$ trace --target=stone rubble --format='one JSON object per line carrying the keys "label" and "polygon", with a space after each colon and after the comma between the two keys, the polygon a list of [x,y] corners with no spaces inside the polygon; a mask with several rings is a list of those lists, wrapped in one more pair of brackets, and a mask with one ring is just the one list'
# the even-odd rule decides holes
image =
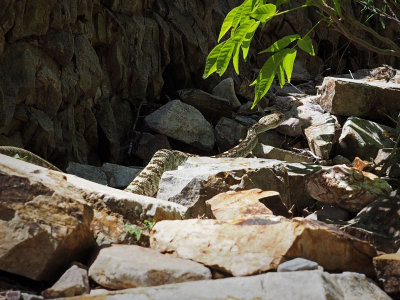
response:
{"label": "stone rubble", "polygon": [[[69,174],[51,171],[0,154],[0,270],[36,281],[47,281],[47,288],[37,292],[47,298],[79,296],[75,299],[178,299],[182,298],[211,299],[293,299],[293,295],[302,299],[388,299],[399,294],[399,256],[400,236],[398,191],[394,191],[399,180],[398,152],[392,151],[396,144],[396,129],[376,113],[379,109],[387,115],[398,111],[399,84],[326,77],[317,96],[298,95],[293,87],[281,90],[260,102],[260,111],[285,111],[289,118],[282,125],[259,136],[259,144],[248,158],[212,158],[207,156],[230,149],[246,136],[247,129],[259,119],[257,112],[250,109],[252,102],[241,105],[235,91],[236,78],[227,78],[212,89],[212,94],[200,89],[187,89],[176,91],[181,100],[173,100],[160,107],[145,106],[137,108],[136,122],[127,101],[108,100],[98,97],[101,74],[100,65],[86,36],[75,37],[74,51],[53,45],[52,38],[71,40],[71,35],[66,32],[56,37],[49,34],[40,43],[54,51],[54,60],[67,68],[62,72],[72,72],[70,61],[75,50],[83,53],[77,60],[79,72],[90,80],[79,82],[80,89],[92,95],[98,109],[95,116],[85,103],[75,111],[70,108],[63,112],[65,118],[73,120],[76,113],[88,116],[80,126],[86,130],[75,137],[71,147],[84,155],[84,159],[70,162],[66,170]],[[101,158],[89,155],[91,149],[97,146],[98,136],[92,126],[98,126],[108,143],[104,150],[114,163],[124,155],[119,145],[121,124],[116,121],[118,114],[128,114],[133,138],[126,147],[139,159],[146,163],[158,149],[180,147],[194,150],[207,155],[190,158],[176,170],[164,172],[156,198],[132,194],[108,186],[124,188],[141,169],[106,163],[99,167],[86,164],[89,156],[92,163],[100,166]],[[40,109],[18,104],[13,109],[18,120],[29,120],[36,124],[35,132],[27,130],[26,136],[57,137],[72,124],[59,124],[55,117],[62,97],[58,83],[54,80],[54,103]],[[6,50],[13,49],[27,61],[34,48],[27,44],[16,44]],[[124,68],[111,68],[114,75],[107,84],[114,86],[125,77]],[[47,158],[54,151],[38,141],[31,147]],[[8,291],[4,295],[0,289],[0,297],[25,298],[31,296],[21,291]],[[58,76],[56,65],[48,62],[47,81]],[[119,59],[122,50],[117,43],[109,55],[111,61]],[[1,88],[2,78],[0,74],[0,105],[8,95]],[[67,268],[77,260],[85,266]],[[238,86],[238,95],[246,95],[243,86]],[[86,140],[83,147],[76,147],[76,142]],[[96,37],[104,40],[108,29],[104,28],[103,36]],[[14,30],[11,36],[18,37],[20,33]],[[35,66],[42,64],[38,60],[30,63]],[[153,81],[153,88],[163,86]],[[135,78],[139,86],[145,82]],[[147,111],[144,119],[140,109]],[[9,124],[10,119],[0,121]],[[88,274],[92,282],[89,287]]]}

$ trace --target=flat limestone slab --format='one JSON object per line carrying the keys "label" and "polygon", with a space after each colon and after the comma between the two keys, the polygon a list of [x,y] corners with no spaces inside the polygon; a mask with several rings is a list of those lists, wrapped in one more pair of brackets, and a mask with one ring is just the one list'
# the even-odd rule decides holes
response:
{"label": "flat limestone slab", "polygon": [[178,221],[161,221],[154,226],[150,237],[150,245],[153,249],[179,257],[194,260],[207,266],[221,270],[236,276],[247,276],[274,269],[281,263],[292,258],[301,257],[314,261],[329,271],[354,271],[366,274],[373,274],[372,258],[376,255],[375,249],[369,244],[342,232],[332,226],[328,226],[321,222],[297,218],[289,220],[283,217],[271,216],[266,216],[262,218],[253,218],[227,222],[210,219],[193,219]]}
{"label": "flat limestone slab", "polygon": [[321,107],[326,111],[336,115],[362,117],[378,117],[378,109],[386,112],[400,109],[400,84],[379,82],[372,82],[361,80],[327,77],[326,76],[321,87],[321,97],[319,100]]}
{"label": "flat limestone slab", "polygon": [[234,299],[249,300],[259,299],[262,300],[292,300],[296,299],[319,300],[354,300],[358,299],[369,300],[391,300],[379,287],[372,283],[362,274],[346,272],[339,274],[331,274],[318,270],[313,271],[283,272],[278,273],[274,272],[248,277],[239,277],[214,280],[206,280],[164,285],[155,287],[129,289],[93,296],[80,296],[73,299],[114,300],[157,300],[182,299],[205,300],[230,300]]}

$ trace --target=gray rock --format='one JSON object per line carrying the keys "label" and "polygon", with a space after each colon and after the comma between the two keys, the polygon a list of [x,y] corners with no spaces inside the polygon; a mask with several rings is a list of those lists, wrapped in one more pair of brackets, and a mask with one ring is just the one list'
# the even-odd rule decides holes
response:
{"label": "gray rock", "polygon": [[244,125],[248,127],[249,127],[253,125],[258,122],[253,118],[247,116],[237,115],[235,116],[235,120]]}
{"label": "gray rock", "polygon": [[319,101],[323,109],[328,112],[336,115],[360,117],[370,117],[375,118],[379,116],[378,111],[391,111],[400,109],[400,104],[398,100],[400,97],[400,84],[367,81],[350,79],[325,77],[320,89],[321,95]]}
{"label": "gray rock", "polygon": [[305,165],[301,164],[290,164],[285,162],[274,160],[250,158],[221,158],[199,157],[190,157],[183,166],[177,170],[165,172],[162,177],[157,198],[178,203],[189,208],[188,212],[191,216],[196,217],[205,213],[205,201],[209,199],[217,194],[231,190],[236,191],[247,189],[259,188],[266,191],[270,190],[279,192],[285,205],[289,207],[295,206],[295,210],[304,208],[312,202],[304,188],[305,184],[305,176],[311,174],[321,167],[309,164]]}
{"label": "gray rock", "polygon": [[394,133],[394,129],[390,127],[367,120],[354,117],[349,117],[343,126],[342,132],[339,138],[339,142],[338,153],[352,160],[357,156],[364,160],[369,160],[374,159],[381,148],[388,148],[393,147],[394,143],[387,135]]}
{"label": "gray rock", "polygon": [[320,158],[325,160],[329,159],[332,151],[336,136],[336,128],[338,128],[337,121],[334,117],[329,114],[324,114],[313,118],[310,125],[304,130],[305,135],[307,139],[309,147],[314,154]]}
{"label": "gray rock", "polygon": [[138,174],[144,168],[133,167],[129,167],[108,163],[104,163],[101,168],[101,169],[105,174],[107,178],[107,185],[111,187],[118,188],[123,188],[127,187],[130,183]]}
{"label": "gray rock", "polygon": [[75,265],[74,265],[66,271],[53,286],[49,288],[42,292],[42,294],[46,299],[53,298],[70,297],[82,295],[90,292],[89,284],[88,271]]}
{"label": "gray rock", "polygon": [[399,191],[394,191],[390,196],[382,197],[366,206],[357,214],[357,216],[348,222],[349,226],[344,226],[343,230],[355,236],[368,241],[374,245],[377,249],[386,253],[391,253],[396,252],[400,245],[399,233],[400,231],[400,221],[398,217],[398,213],[400,209],[400,196]]}
{"label": "gray rock", "polygon": [[99,167],[89,165],[81,164],[74,162],[69,162],[67,167],[66,170],[67,173],[75,175],[80,177],[100,184],[106,185],[108,184],[107,177],[103,170]]}
{"label": "gray rock", "polygon": [[259,143],[256,147],[257,147],[257,151],[261,152],[263,150],[259,148],[262,146],[260,145],[265,145],[274,147],[279,148],[281,148],[283,144],[284,144],[286,139],[285,136],[278,133],[274,131],[269,130],[258,135],[258,139]]}
{"label": "gray rock", "polygon": [[278,266],[277,271],[278,272],[290,272],[297,271],[310,270],[314,270],[318,269],[318,263],[315,262],[307,259],[301,258],[296,258],[282,263]]}
{"label": "gray rock", "polygon": [[222,117],[218,122],[215,128],[215,135],[216,141],[218,148],[221,153],[228,150],[232,148],[239,143],[239,140],[245,138],[247,133],[247,128],[234,120]]}
{"label": "gray rock", "polygon": [[347,158],[341,155],[336,155],[333,159],[333,163],[336,165],[342,164],[346,165],[350,165],[351,163],[351,161]]}
{"label": "gray rock", "polygon": [[280,160],[285,161],[290,163],[313,162],[314,158],[307,156],[295,153],[291,151],[285,150],[270,146],[264,145],[261,144],[261,147],[256,147],[252,152],[256,157],[260,158]]}
{"label": "gray rock", "polygon": [[249,300],[253,299],[272,300],[278,299],[283,300],[301,299],[314,300],[333,300],[352,299],[375,300],[390,300],[391,298],[376,285],[369,280],[365,275],[356,273],[347,272],[336,274],[332,274],[318,270],[312,271],[284,272],[272,272],[255,276],[230,278],[214,280],[207,280],[182,283],[155,287],[128,289],[114,292],[104,295],[89,297],[86,299],[125,300],[131,299],[150,300],[181,299],[212,300],[219,300],[238,299]]}
{"label": "gray rock", "polygon": [[141,133],[140,139],[136,148],[135,155],[142,159],[146,165],[149,162],[157,150],[164,149],[171,149],[171,147],[167,137],[165,135],[161,135],[157,134],[155,135],[148,133]]}
{"label": "gray rock", "polygon": [[219,97],[223,98],[228,99],[231,104],[233,108],[239,108],[241,104],[236,95],[235,89],[234,87],[234,83],[233,79],[229,77],[223,80],[216,86],[214,88],[212,91],[212,94]]}
{"label": "gray rock", "polygon": [[290,118],[286,120],[277,128],[277,130],[278,132],[285,135],[293,137],[297,137],[302,135],[302,125],[301,121],[297,118]]}
{"label": "gray rock", "polygon": [[214,146],[214,136],[213,129],[210,123],[208,123],[199,111],[195,108],[178,100],[173,100],[151,114],[145,117],[145,121],[150,128],[160,133],[181,141],[198,148],[207,151],[211,151]]}
{"label": "gray rock", "polygon": [[203,115],[206,119],[214,124],[216,122],[222,117],[232,117],[233,107],[229,100],[229,99],[210,94],[198,89],[185,89],[183,90],[179,90],[178,93],[183,102],[192,106],[198,109]]}
{"label": "gray rock", "polygon": [[161,254],[154,250],[133,245],[114,245],[111,247],[102,249],[94,262],[89,269],[89,274],[90,278],[100,285],[112,289],[119,289],[160,285],[195,280],[211,279],[211,273],[209,269],[198,263],[192,261]]}
{"label": "gray rock", "polygon": [[344,209],[337,207],[325,205],[321,210],[317,210],[316,212],[317,218],[319,221],[324,221],[324,222],[328,220],[331,221],[347,221],[350,219],[350,215],[348,211]]}

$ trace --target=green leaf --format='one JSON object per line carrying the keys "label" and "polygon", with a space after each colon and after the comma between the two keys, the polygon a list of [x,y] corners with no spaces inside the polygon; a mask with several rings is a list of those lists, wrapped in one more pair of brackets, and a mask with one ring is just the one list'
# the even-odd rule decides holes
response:
{"label": "green leaf", "polygon": [[206,62],[205,68],[203,76],[203,79],[206,79],[208,77],[217,70],[217,60],[219,56],[221,50],[224,45],[225,45],[226,41],[223,42],[219,44],[215,47],[213,49],[209,54],[207,57]]}
{"label": "green leaf", "polygon": [[305,38],[299,39],[297,42],[297,46],[298,44],[299,48],[308,53],[309,55],[314,56],[315,56],[314,48],[312,42],[311,38],[308,36],[303,37]]}
{"label": "green leaf", "polygon": [[232,26],[233,22],[234,19],[240,8],[238,7],[236,7],[229,12],[225,18],[221,27],[221,30],[218,38],[218,42],[220,41],[223,36],[227,33]]}
{"label": "green leaf", "polygon": [[340,0],[333,0],[334,6],[335,9],[339,16],[340,17],[342,17],[342,13],[341,8],[339,1]]}
{"label": "green leaf", "polygon": [[284,57],[282,63],[283,68],[286,74],[287,80],[289,83],[291,80],[294,62],[297,54],[297,50],[295,49],[290,49]]}
{"label": "green leaf", "polygon": [[247,33],[243,40],[241,47],[243,55],[243,59],[246,61],[249,50],[249,47],[255,33],[255,32],[260,24],[260,22],[255,22],[257,23],[253,24]]}
{"label": "green leaf", "polygon": [[244,21],[247,20],[250,15],[252,11],[252,0],[247,0],[239,6],[237,11],[235,15],[233,16],[232,25],[232,26],[235,30],[239,24]]}
{"label": "green leaf", "polygon": [[282,60],[285,55],[290,49],[285,49],[272,55],[264,64],[256,80],[255,99],[252,107],[253,109],[256,105],[267,92],[270,88],[275,76],[275,74],[280,65]]}
{"label": "green leaf", "polygon": [[284,68],[283,68],[282,64],[280,64],[277,71],[278,78],[281,89],[285,84]]}
{"label": "green leaf", "polygon": [[239,73],[239,53],[240,47],[248,32],[257,21],[252,20],[245,21],[241,24],[222,48],[217,59],[217,72],[220,76],[225,72],[229,64],[231,58],[233,55],[233,62],[236,73]]}
{"label": "green leaf", "polygon": [[293,35],[289,35],[282,38],[271,45],[271,46],[264,50],[258,53],[260,54],[270,52],[275,52],[280,51],[286,47],[291,43],[296,40],[301,39],[301,36],[297,34]]}
{"label": "green leaf", "polygon": [[139,241],[141,236],[142,230],[140,228],[134,227],[131,225],[125,225],[124,227],[127,233],[128,232],[130,234],[135,235],[137,241]]}
{"label": "green leaf", "polygon": [[219,55],[216,62],[216,69],[217,73],[221,76],[226,70],[228,66],[234,50],[235,48],[235,42],[233,38],[231,37],[232,38],[228,39],[221,49],[219,53]]}
{"label": "green leaf", "polygon": [[144,224],[146,228],[147,227],[149,230],[153,230],[152,229],[154,226],[156,222],[154,221],[144,220]]}
{"label": "green leaf", "polygon": [[257,8],[250,16],[258,20],[263,23],[267,21],[266,20],[271,18],[276,15],[276,6],[273,4],[266,4]]}

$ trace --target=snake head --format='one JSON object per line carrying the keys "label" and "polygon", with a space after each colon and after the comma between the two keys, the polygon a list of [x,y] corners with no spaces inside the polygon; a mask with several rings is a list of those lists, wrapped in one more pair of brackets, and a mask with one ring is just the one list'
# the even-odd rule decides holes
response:
{"label": "snake head", "polygon": [[272,129],[278,127],[282,122],[286,120],[286,118],[285,114],[281,113],[274,113],[263,117],[259,120],[258,124],[269,127],[269,129]]}

